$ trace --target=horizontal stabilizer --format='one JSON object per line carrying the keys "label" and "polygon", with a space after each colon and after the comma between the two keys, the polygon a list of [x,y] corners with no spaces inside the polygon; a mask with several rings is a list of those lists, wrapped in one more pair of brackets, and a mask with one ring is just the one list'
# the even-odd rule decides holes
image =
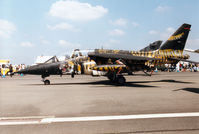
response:
{"label": "horizontal stabilizer", "polygon": [[188,52],[199,53],[199,49],[195,50],[190,49],[186,49],[184,50]]}
{"label": "horizontal stabilizer", "polygon": [[199,64],[199,62],[198,61],[194,61],[185,59],[174,58],[170,58],[170,59],[175,60],[186,62],[197,64]]}

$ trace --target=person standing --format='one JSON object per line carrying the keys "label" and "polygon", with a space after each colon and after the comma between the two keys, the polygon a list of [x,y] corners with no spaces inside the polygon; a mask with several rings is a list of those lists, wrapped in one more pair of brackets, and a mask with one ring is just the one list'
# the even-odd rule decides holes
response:
{"label": "person standing", "polygon": [[5,78],[6,72],[5,68],[5,64],[3,64],[2,67],[1,71],[2,75],[2,78]]}
{"label": "person standing", "polygon": [[2,75],[1,70],[2,66],[0,64],[0,77]]}
{"label": "person standing", "polygon": [[12,64],[10,64],[9,69],[10,77],[12,77],[13,73],[13,69]]}

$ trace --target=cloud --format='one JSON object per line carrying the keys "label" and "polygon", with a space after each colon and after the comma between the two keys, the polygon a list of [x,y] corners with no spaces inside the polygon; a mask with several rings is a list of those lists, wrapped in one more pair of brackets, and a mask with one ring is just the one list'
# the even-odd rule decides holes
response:
{"label": "cloud", "polygon": [[171,27],[168,27],[166,30],[167,32],[172,33],[176,30],[175,29]]}
{"label": "cloud", "polygon": [[161,6],[159,5],[156,9],[155,7],[155,11],[160,13],[168,11],[171,9],[169,6]]}
{"label": "cloud", "polygon": [[71,46],[72,44],[71,43],[64,40],[59,40],[58,42],[60,46]]}
{"label": "cloud", "polygon": [[168,27],[165,31],[164,33],[160,33],[160,36],[161,38],[166,40],[167,39],[174,33],[175,29],[171,27]]}
{"label": "cloud", "polygon": [[114,21],[110,21],[110,23],[116,26],[126,26],[128,22],[126,19],[120,18]]}
{"label": "cloud", "polygon": [[66,47],[69,49],[72,49],[79,48],[82,46],[79,44],[73,43],[63,40],[59,40],[58,42],[59,46]]}
{"label": "cloud", "polygon": [[32,43],[27,41],[28,42],[22,42],[20,45],[20,46],[25,47],[33,47],[35,45],[33,44]]}
{"label": "cloud", "polygon": [[113,44],[119,44],[121,42],[119,41],[114,39],[110,39],[108,43]]}
{"label": "cloud", "polygon": [[48,40],[46,40],[44,36],[40,36],[39,39],[40,39],[40,43],[43,45],[48,45],[52,43]]}
{"label": "cloud", "polygon": [[199,38],[194,38],[196,39],[189,39],[187,40],[187,44],[192,48],[194,49],[198,49],[199,47],[198,46],[199,42]]}
{"label": "cloud", "polygon": [[148,32],[150,33],[148,34],[154,35],[158,34],[158,31],[154,30],[152,30]]}
{"label": "cloud", "polygon": [[112,49],[119,45],[120,45],[121,42],[118,40],[114,39],[111,39],[107,40],[107,41],[103,43],[102,47],[103,47],[107,49]]}
{"label": "cloud", "polygon": [[13,23],[6,20],[0,19],[0,37],[5,38],[10,38],[11,35],[16,31],[16,27]]}
{"label": "cloud", "polygon": [[136,22],[132,22],[132,24],[135,28],[136,27],[140,26],[140,24]]}
{"label": "cloud", "polygon": [[121,36],[125,34],[125,32],[119,29],[115,29],[111,31],[110,30],[109,35],[114,36]]}
{"label": "cloud", "polygon": [[97,19],[103,17],[107,12],[108,14],[108,9],[107,9],[102,6],[96,5],[98,6],[92,6],[91,4],[87,3],[82,3],[78,1],[68,0],[61,0],[52,4],[51,9],[50,7],[49,14],[50,16],[62,19],[76,21],[88,21]]}
{"label": "cloud", "polygon": [[[112,21],[109,21],[109,23],[115,26],[123,26],[123,27],[127,26],[128,22],[128,20],[123,18],[120,18],[114,21],[110,20]],[[132,27],[138,27],[140,24],[134,21],[133,21],[130,23],[134,26]]]}
{"label": "cloud", "polygon": [[74,31],[78,31],[78,29],[76,29],[73,25],[66,23],[60,23],[53,26],[51,25],[47,25],[47,28],[51,30],[67,30]]}
{"label": "cloud", "polygon": [[43,39],[41,39],[41,43],[45,45],[47,45],[51,43],[47,40]]}
{"label": "cloud", "polygon": [[193,44],[197,44],[198,46],[199,42],[199,38],[195,38],[197,39],[190,39],[189,38],[188,43]]}
{"label": "cloud", "polygon": [[159,35],[159,38],[162,40],[166,40],[167,39],[174,33],[175,29],[171,27],[169,27],[164,30],[166,31],[161,32],[154,30],[149,31],[149,34],[152,35]]}

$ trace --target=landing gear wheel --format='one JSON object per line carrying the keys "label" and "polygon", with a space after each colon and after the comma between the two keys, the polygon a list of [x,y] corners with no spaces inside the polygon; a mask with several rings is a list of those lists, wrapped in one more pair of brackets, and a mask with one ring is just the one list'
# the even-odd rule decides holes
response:
{"label": "landing gear wheel", "polygon": [[45,80],[44,83],[44,85],[50,85],[50,80]]}
{"label": "landing gear wheel", "polygon": [[115,82],[115,78],[114,75],[108,75],[108,80],[109,78],[110,82]]}
{"label": "landing gear wheel", "polygon": [[122,85],[123,84],[127,81],[126,80],[123,76],[119,76],[117,79],[117,83]]}
{"label": "landing gear wheel", "polygon": [[76,73],[72,72],[71,77],[72,78],[74,78],[75,74]]}

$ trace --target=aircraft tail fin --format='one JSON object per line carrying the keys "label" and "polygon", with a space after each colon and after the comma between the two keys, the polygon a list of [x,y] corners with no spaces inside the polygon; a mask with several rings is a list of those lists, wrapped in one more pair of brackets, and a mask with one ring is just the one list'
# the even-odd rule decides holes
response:
{"label": "aircraft tail fin", "polygon": [[156,41],[150,44],[146,47],[140,50],[141,51],[147,52],[150,51],[154,51],[158,49],[159,49],[159,48],[162,43],[162,42],[163,41],[159,40],[157,41]]}
{"label": "aircraft tail fin", "polygon": [[168,49],[175,50],[184,50],[184,49],[188,36],[191,26],[190,24],[186,24],[186,23],[182,25],[177,29],[176,33],[175,31],[171,37],[170,35],[170,37],[160,48],[160,50],[164,50]]}

